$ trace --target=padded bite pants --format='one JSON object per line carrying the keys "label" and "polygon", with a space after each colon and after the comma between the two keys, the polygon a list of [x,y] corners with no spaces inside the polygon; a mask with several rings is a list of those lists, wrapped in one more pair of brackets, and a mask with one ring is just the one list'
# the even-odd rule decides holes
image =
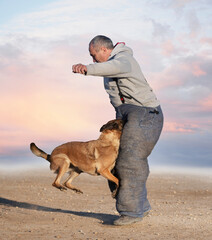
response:
{"label": "padded bite pants", "polygon": [[163,114],[160,106],[153,108],[137,106],[129,104],[123,104],[116,109],[117,119],[122,119],[126,122],[124,126],[122,135],[121,137],[119,153],[116,163],[115,170],[115,174],[118,178],[120,182],[120,186],[116,198],[116,206],[117,210],[120,214],[135,217],[143,217],[143,213],[151,209],[151,207],[147,198],[146,182],[149,174],[149,169],[147,157],[149,156],[160,136],[163,125]]}

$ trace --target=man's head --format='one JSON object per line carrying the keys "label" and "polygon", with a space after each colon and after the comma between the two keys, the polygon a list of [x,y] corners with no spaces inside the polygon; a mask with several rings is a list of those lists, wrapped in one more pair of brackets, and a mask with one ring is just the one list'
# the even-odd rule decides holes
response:
{"label": "man's head", "polygon": [[89,44],[89,50],[90,54],[93,59],[93,62],[103,62],[107,61],[114,47],[113,48],[113,43],[110,38],[107,37],[102,35],[98,35],[91,40]]}

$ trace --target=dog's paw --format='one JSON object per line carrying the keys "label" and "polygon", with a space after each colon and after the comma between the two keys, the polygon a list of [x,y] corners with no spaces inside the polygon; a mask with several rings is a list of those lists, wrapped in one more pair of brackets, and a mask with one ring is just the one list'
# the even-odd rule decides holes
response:
{"label": "dog's paw", "polygon": [[66,190],[67,192],[67,188],[63,186],[60,186],[59,188],[60,190],[65,192]]}
{"label": "dog's paw", "polygon": [[66,191],[68,189],[62,185],[54,183],[53,182],[52,186],[57,188],[58,189],[62,191]]}
{"label": "dog's paw", "polygon": [[118,194],[116,192],[118,191],[113,191],[111,195],[112,195],[113,198],[116,198],[116,194]]}
{"label": "dog's paw", "polygon": [[111,192],[113,193],[111,194],[113,198],[117,198],[116,197],[118,193],[118,188],[117,188]]}
{"label": "dog's paw", "polygon": [[80,189],[74,188],[76,189],[71,189],[74,191],[78,194],[83,194],[83,193]]}

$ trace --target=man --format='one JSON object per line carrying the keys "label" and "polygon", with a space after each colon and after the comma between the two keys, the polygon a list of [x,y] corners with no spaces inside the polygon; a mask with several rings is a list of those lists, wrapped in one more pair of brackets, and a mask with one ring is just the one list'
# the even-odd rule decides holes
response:
{"label": "man", "polygon": [[116,111],[116,118],[125,120],[125,123],[121,139],[119,154],[117,159],[115,168],[116,174],[120,181],[120,185],[118,193],[116,197],[116,207],[121,216],[113,222],[116,225],[125,225],[135,223],[141,221],[143,217],[147,215],[151,208],[147,196],[146,183],[149,173],[149,169],[147,157],[149,156],[160,136],[163,125],[163,115],[158,100],[144,77],[136,60],[134,59],[132,50],[123,43],[117,43],[114,47],[111,40],[107,37],[100,35],[93,38],[89,44],[89,51],[94,63],[89,65],[77,64],[72,67],[73,72],[87,75],[100,76],[104,76],[104,85],[105,89],[109,95],[110,101]]}

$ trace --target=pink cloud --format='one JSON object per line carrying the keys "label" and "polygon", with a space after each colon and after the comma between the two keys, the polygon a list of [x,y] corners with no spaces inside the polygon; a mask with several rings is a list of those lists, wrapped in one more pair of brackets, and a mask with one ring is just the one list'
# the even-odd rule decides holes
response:
{"label": "pink cloud", "polygon": [[195,62],[193,63],[192,63],[190,67],[191,69],[192,74],[197,77],[206,75],[207,73],[203,70],[202,69],[200,65],[200,63]]}
{"label": "pink cloud", "polygon": [[[187,81],[191,86],[190,80],[194,77],[201,78],[199,77],[207,76],[207,72],[204,68],[204,64],[205,63],[201,62],[202,56],[198,59],[200,60],[192,59],[182,59],[182,61],[174,62],[173,63],[162,70],[158,72],[151,72],[148,74],[148,78],[149,78],[151,82],[150,82],[154,89],[158,91],[165,90],[169,88],[173,88],[176,87],[176,89],[182,87],[182,88],[186,87]],[[195,88],[195,83],[193,85]]]}
{"label": "pink cloud", "polygon": [[170,40],[167,41],[162,43],[161,46],[162,54],[165,56],[169,56],[173,54],[176,50],[176,49],[172,41]]}
{"label": "pink cloud", "polygon": [[189,74],[189,73],[196,77],[203,76],[207,74],[202,68],[201,65],[202,63],[199,62],[194,60],[195,61],[190,60],[192,61],[185,62],[178,64],[178,66],[176,67],[178,67],[180,71],[184,71],[186,73],[184,74]]}
{"label": "pink cloud", "polygon": [[169,122],[165,122],[163,131],[165,132],[180,133],[193,133],[199,128],[198,124],[188,123],[189,124],[185,123],[171,122],[167,121]]}
{"label": "pink cloud", "polygon": [[205,43],[211,45],[212,45],[212,38],[206,37],[205,38],[201,38],[200,41],[200,43],[205,44]]}
{"label": "pink cloud", "polygon": [[172,5],[176,8],[182,8],[188,3],[194,1],[192,0],[180,0],[176,1],[172,1]]}
{"label": "pink cloud", "polygon": [[176,72],[176,67],[175,70],[172,66],[166,68],[160,72],[152,72],[148,74],[148,76],[150,80],[151,85],[155,91],[160,91],[169,87],[175,87],[182,86],[183,82],[183,81]]}
{"label": "pink cloud", "polygon": [[201,99],[200,103],[199,101],[201,108],[202,108],[206,111],[212,111],[212,94],[210,94],[210,95],[203,99]]}

